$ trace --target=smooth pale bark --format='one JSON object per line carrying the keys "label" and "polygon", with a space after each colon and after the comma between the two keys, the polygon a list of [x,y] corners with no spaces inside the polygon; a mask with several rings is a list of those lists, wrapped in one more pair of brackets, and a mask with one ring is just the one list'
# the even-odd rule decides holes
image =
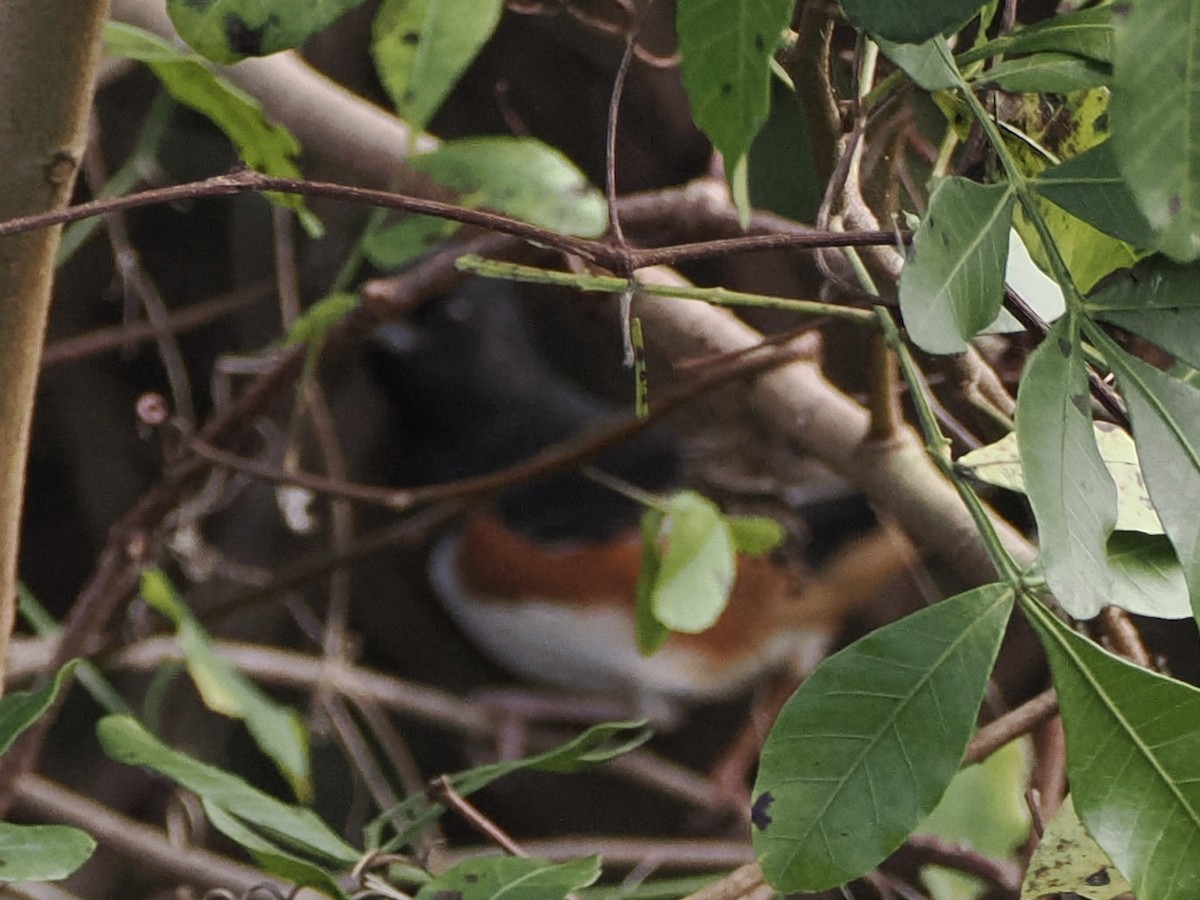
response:
{"label": "smooth pale bark", "polygon": [[[2,0],[0,8],[0,221],[62,207],[68,202],[83,155],[102,25],[108,11],[108,0]],[[2,674],[15,613],[18,545],[32,407],[53,277],[53,262],[60,230],[55,228],[0,238],[0,670]],[[48,549],[48,552],[72,552],[68,547]]]}

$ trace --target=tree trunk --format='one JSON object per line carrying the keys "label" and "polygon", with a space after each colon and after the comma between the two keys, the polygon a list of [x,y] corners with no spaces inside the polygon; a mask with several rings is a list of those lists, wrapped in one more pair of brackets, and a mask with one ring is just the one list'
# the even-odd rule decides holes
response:
{"label": "tree trunk", "polygon": [[[0,3],[0,166],[0,221],[55,209],[68,203],[84,151],[101,30],[108,10],[108,0],[5,0]],[[53,277],[53,262],[60,235],[58,227],[0,238],[0,677],[3,673],[16,605],[17,559],[27,451],[35,388]],[[52,552],[71,552],[65,547]]]}

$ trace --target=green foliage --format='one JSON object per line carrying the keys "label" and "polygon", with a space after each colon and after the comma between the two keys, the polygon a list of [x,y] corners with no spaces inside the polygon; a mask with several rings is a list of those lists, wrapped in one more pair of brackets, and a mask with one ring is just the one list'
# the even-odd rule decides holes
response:
{"label": "green foliage", "polygon": [[1031,186],[1043,197],[1103,232],[1137,246],[1146,246],[1152,238],[1152,233],[1127,184],[1118,171],[1109,140],[1040,173]]}
{"label": "green foliage", "polygon": [[362,0],[167,0],[167,10],[179,34],[198,52],[218,63],[232,63],[249,56],[262,56],[298,47],[310,37],[362,2]]}
{"label": "green foliage", "polygon": [[[1029,836],[1030,818],[1026,798],[1031,750],[1030,741],[1014,741],[994,753],[980,764],[962,769],[955,775],[941,801],[930,816],[919,828],[917,833],[935,835],[952,844],[968,847],[993,858],[1009,858],[1020,849]],[[979,879],[941,867],[926,867],[922,873],[922,881],[929,885],[932,900],[971,900],[982,895],[986,889]]]}
{"label": "green foliage", "polygon": [[657,556],[654,579],[647,599],[656,619],[669,629],[689,633],[698,633],[712,626],[722,612],[732,586],[736,569],[735,549],[729,527],[714,502],[694,492],[685,491],[671,496],[663,508],[647,511],[646,516],[655,523],[653,539],[646,544],[646,552]]}
{"label": "green foliage", "polygon": [[[96,846],[95,840],[79,829],[63,826],[20,825],[0,822],[0,867],[5,881],[48,881],[66,878],[89,859]],[[50,708],[76,667],[76,662],[68,662],[40,690],[29,692],[13,692],[0,699],[0,753],[6,752],[17,738]]]}
{"label": "green foliage", "polygon": [[[205,116],[227,136],[246,165],[270,175],[299,179],[301,172],[295,161],[300,152],[300,145],[286,128],[267,121],[257,100],[215,73],[196,55],[182,50],[152,33],[122,23],[110,22],[105,25],[105,46],[108,53],[146,63],[175,100]],[[312,237],[319,237],[324,229],[300,196],[273,194],[271,199],[297,213],[304,228]]]}
{"label": "green foliage", "polygon": [[1088,313],[1155,343],[1180,360],[1194,367],[1200,367],[1200,267],[1193,265],[1180,265],[1160,257],[1155,257],[1134,268],[1121,273],[1086,299],[1084,306]]}
{"label": "green foliage", "polygon": [[770,106],[770,59],[789,20],[794,4],[791,0],[678,0],[676,7],[676,24],[684,85],[687,91],[694,120],[724,156],[730,173],[747,153],[755,136],[768,117]]}
{"label": "green foliage", "polygon": [[191,678],[206,707],[215,712],[244,722],[256,744],[276,765],[300,800],[309,801],[312,797],[311,771],[307,731],[300,716],[295,710],[277,703],[264,693],[251,681],[218,656],[210,638],[161,571],[152,569],[142,573],[141,594],[147,603],[172,622]]}
{"label": "green foliage", "polygon": [[300,880],[306,883],[321,883],[328,880],[327,875],[317,882],[310,881],[311,874],[324,871],[323,866],[350,867],[359,855],[309,810],[281,802],[257,790],[241,779],[166,746],[131,717],[116,715],[103,718],[96,728],[103,749],[110,757],[126,764],[147,767],[171,779],[200,798],[211,821],[226,836],[248,848],[270,872],[286,878],[296,878],[299,872],[307,873]]}
{"label": "green foliage", "polygon": [[[1019,598],[1049,657],[1067,734],[1069,775],[1082,826],[1064,812],[1038,850],[1055,880],[1028,878],[1023,896],[1065,889],[1085,894],[1089,874],[1112,872],[1106,898],[1128,878],[1140,900],[1190,900],[1200,894],[1200,860],[1191,849],[1200,837],[1200,691],[1114,658],[1072,630],[1033,597],[1047,588],[1065,613],[1086,620],[1110,603],[1155,618],[1200,617],[1200,498],[1200,196],[1200,0],[1134,0],[1070,12],[989,40],[996,5],[973,0],[842,0],[846,17],[862,37],[854,76],[870,78],[870,38],[900,70],[860,97],[870,139],[871,117],[905,79],[932,95],[944,133],[923,135],[938,152],[920,171],[934,186],[898,285],[906,337],[929,354],[962,353],[980,333],[1021,328],[1003,306],[1006,282],[1050,325],[1020,375],[1015,434],[952,465],[915,364],[886,311],[878,317],[900,357],[932,451],[970,509],[1003,582],[979,587],[873,632],[823,663],[783,709],[764,750],[754,791],[753,838],[765,875],[781,892],[824,890],[866,874],[925,822],[959,769],[1014,600]],[[772,58],[796,10],[793,0],[677,0],[676,20],[683,81],[696,123],[722,154],[743,219],[753,199],[765,206],[802,154],[802,107],[771,81]],[[695,634],[714,624],[727,602],[739,553],[764,553],[781,539],[773,522],[726,517],[699,493],[652,499],[641,524],[646,552],[636,600],[638,646],[650,653],[674,630]],[[277,801],[227,773],[166,747],[128,716],[101,721],[100,740],[114,758],[153,769],[199,795],[215,828],[252,853],[267,872],[344,896],[336,880],[360,855],[309,811]],[[599,238],[609,226],[604,198],[560,152],[531,139],[476,137],[446,143],[410,163],[471,208],[486,208],[556,231]],[[383,85],[415,132],[424,129],[497,26],[503,0],[385,0],[375,20],[372,51]],[[296,141],[199,58],[135,28],[109,26],[109,52],[146,62],[173,97],[217,123],[249,165],[275,175],[298,176]],[[209,640],[160,574],[147,575],[146,599],[173,621],[193,679],[210,708],[243,720],[301,797],[310,793],[306,742],[296,714],[278,707],[216,656]],[[212,60],[225,63],[298,45],[362,0],[167,0],[184,39]],[[592,858],[556,865],[537,860],[493,859],[469,861],[420,886],[417,896],[559,898],[595,882],[600,864]],[[462,772],[448,780],[464,796],[522,768],[565,772],[636,747],[649,736],[640,722],[597,727],[557,751]],[[70,829],[0,827],[4,877],[61,877],[91,853],[91,839]],[[1036,521],[1041,553],[1035,568],[1019,571],[961,474],[1026,493]],[[454,222],[410,216],[384,220],[365,235],[364,255],[379,268],[398,268],[457,232]],[[412,796],[367,828],[367,844],[386,850],[405,848],[444,811],[434,794]],[[630,278],[464,261],[491,274],[619,293],[632,290]],[[70,670],[44,689],[0,701],[0,745],[5,747],[49,705]],[[719,304],[772,306],[864,321],[862,312],[715,289],[687,294]],[[354,295],[336,292],[299,321],[287,340],[314,341],[353,307]],[[1133,431],[1095,418],[1088,368],[1112,377]],[[1160,368],[1109,336],[1108,324],[1147,340],[1172,359]],[[983,135],[982,166],[956,168],[955,148],[971,134]],[[810,185],[776,204],[787,211],[814,204],[824,185]],[[973,46],[942,37],[978,17]],[[284,199],[313,234],[319,225],[298,200]],[[1027,298],[1034,263],[1048,291]],[[1083,860],[1053,857],[1050,834]],[[838,84],[845,110],[856,100]],[[997,87],[1016,96],[976,95]]]}
{"label": "green foliage", "polygon": [[693,491],[681,491],[667,498],[653,501],[642,517],[643,557],[638,583],[636,615],[638,647],[646,655],[660,648],[671,631],[693,634],[712,628],[726,607],[735,578],[738,552],[757,556],[777,546],[785,538],[782,528],[774,521],[759,517],[725,517],[713,501]]}
{"label": "green foliage", "polygon": [[856,28],[875,36],[898,43],[918,44],[958,26],[979,13],[984,4],[978,0],[914,0],[904,3],[897,3],[892,0],[842,0],[842,5],[847,17]]}
{"label": "green foliage", "polygon": [[1040,604],[1030,600],[1024,607],[1049,656],[1067,738],[1068,771],[1076,809],[1083,824],[1130,882],[1137,897],[1147,900],[1186,900],[1200,892],[1200,857],[1190,850],[1200,829],[1200,759],[1193,736],[1200,712],[1200,690],[1117,659],[1069,629]]}
{"label": "green foliage", "polygon": [[1200,66],[1196,65],[1195,48],[1200,38],[1200,21],[1195,0],[1138,0],[1113,6],[1116,29],[1115,79],[1111,110],[1114,150],[1120,169],[1128,183],[1145,218],[1156,231],[1155,247],[1180,262],[1200,257]]}
{"label": "green foliage", "polygon": [[1104,5],[1068,12],[1018,30],[1012,35],[994,42],[988,47],[990,53],[1001,52],[1008,56],[1045,52],[1054,52],[1073,55],[1102,64],[1112,65],[1114,38],[1112,24],[1112,6]]}
{"label": "green foliage", "polygon": [[15,740],[42,715],[50,708],[64,685],[73,673],[76,663],[69,662],[56,673],[55,677],[39,690],[30,692],[18,691],[9,694],[0,700],[0,754],[7,752]]}
{"label": "green foliage", "polygon": [[425,129],[429,121],[496,27],[504,5],[503,0],[385,0],[374,20],[372,51],[380,78],[392,99],[398,113],[418,132]]}
{"label": "green foliage", "polygon": [[414,900],[440,900],[449,896],[466,900],[537,900],[562,900],[573,892],[592,885],[601,876],[600,858],[594,856],[557,864],[531,858],[489,857],[464,861],[452,867],[423,886]]}
{"label": "green foliage", "polygon": [[63,826],[21,825],[0,822],[0,863],[6,881],[53,881],[66,878],[90,858],[96,846],[95,840],[79,829]]}
{"label": "green foliage", "polygon": [[787,703],[773,727],[763,751],[753,794],[753,840],[766,878],[783,892],[816,891],[840,885],[871,870],[896,848],[931,813],[956,772],[968,742],[1013,602],[1013,591],[1005,585],[988,585],[939,603],[870,634],[825,661]]}
{"label": "green foliage", "polygon": [[358,294],[337,292],[326,296],[312,304],[292,325],[284,339],[285,345],[300,343],[312,344],[321,341],[330,329],[342,322],[359,304]]}
{"label": "green foliage", "polygon": [[[489,209],[544,227],[585,237],[596,237],[607,228],[607,211],[603,196],[588,184],[585,176],[559,152],[532,138],[481,137],[445,142],[439,149],[411,158],[411,166],[459,195],[458,201],[463,207]],[[370,262],[383,269],[398,268],[455,234],[458,227],[455,222],[423,216],[406,216],[386,221],[369,231],[363,248]]]}
{"label": "green foliage", "polygon": [[1067,316],[1051,329],[1027,363],[1018,398],[1016,426],[1024,482],[1038,522],[1041,542],[1041,562],[1051,588],[1064,608],[1076,617],[1086,619],[1096,616],[1111,594],[1112,575],[1106,561],[1105,546],[1117,523],[1117,491],[1098,450],[1094,436],[1087,377],[1073,317]]}
{"label": "green foliage", "polygon": [[914,237],[910,255],[900,280],[900,305],[910,337],[920,347],[930,353],[964,352],[968,340],[992,324],[1000,313],[1014,195],[1006,184],[983,185],[954,176],[940,183],[931,198],[928,211]]}
{"label": "green foliage", "polygon": [[[449,785],[459,795],[466,797],[508,775],[527,769],[538,771],[567,774],[613,759],[642,745],[653,736],[644,721],[604,723],[594,726],[566,743],[544,753],[516,760],[506,760],[477,767],[448,777]],[[419,834],[435,822],[445,810],[443,805],[424,792],[410,797],[397,807],[387,811],[366,828],[366,838],[369,846],[393,852],[409,844]],[[407,828],[387,838],[383,831],[397,821],[408,822]]]}
{"label": "green foliage", "polygon": [[1118,376],[1118,383],[1130,410],[1134,435],[1151,499],[1182,565],[1194,608],[1200,596],[1200,519],[1194,514],[1200,493],[1200,390],[1155,368],[1115,347],[1109,339],[1105,358]]}

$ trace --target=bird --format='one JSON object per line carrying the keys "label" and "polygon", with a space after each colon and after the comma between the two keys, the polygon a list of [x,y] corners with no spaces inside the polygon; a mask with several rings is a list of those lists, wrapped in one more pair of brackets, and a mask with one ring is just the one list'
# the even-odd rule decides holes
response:
{"label": "bird", "polygon": [[[630,493],[660,494],[675,485],[682,467],[679,440],[671,431],[657,426],[595,456],[590,466],[634,489],[618,492],[576,468],[510,487],[493,501],[476,508],[434,542],[427,567],[430,586],[448,614],[476,647],[518,678],[576,693],[625,698],[636,712],[663,723],[678,721],[684,709],[733,697],[789,664],[811,669],[828,649],[847,592],[862,594],[898,568],[887,563],[872,577],[857,571],[852,558],[835,556],[822,578],[808,578],[796,566],[768,555],[740,555],[727,607],[713,627],[699,634],[673,633],[655,654],[640,653],[635,636],[635,600],[644,547],[639,521],[643,509]],[[406,485],[423,485],[479,476],[520,462],[551,445],[629,416],[619,405],[590,394],[550,366],[532,339],[515,286],[506,282],[471,277],[448,295],[425,303],[404,319],[381,324],[369,340],[369,364],[394,410],[403,436],[397,480]],[[886,554],[902,541],[890,533],[870,552]]]}

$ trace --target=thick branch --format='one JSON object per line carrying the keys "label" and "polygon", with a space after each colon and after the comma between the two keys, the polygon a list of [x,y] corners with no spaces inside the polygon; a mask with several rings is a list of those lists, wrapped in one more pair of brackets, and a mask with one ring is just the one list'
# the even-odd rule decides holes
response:
{"label": "thick branch", "polygon": [[[996,576],[968,512],[950,483],[939,474],[910,428],[899,429],[890,441],[868,442],[868,411],[828,383],[815,363],[801,361],[760,377],[750,391],[749,401],[756,414],[803,449],[861,488],[871,501],[889,512],[921,546],[944,557],[962,576],[975,584],[993,580]],[[733,352],[757,344],[762,336],[724,309],[677,299],[640,295],[635,309],[645,322],[649,334],[674,358],[693,358]],[[1007,547],[1021,565],[1028,565],[1035,555],[1031,544],[1017,531],[1000,520],[996,525]],[[668,285],[685,285],[683,278],[667,268],[640,269],[638,281]]]}
{"label": "thick branch", "polygon": [[[100,29],[108,10],[108,0],[8,0],[0,5],[0,161],[0,221],[59,208],[68,202],[86,143],[86,130],[98,54]],[[0,413],[0,677],[2,673],[15,611],[16,568],[27,450],[37,374],[51,292],[54,258],[60,231],[56,228],[0,239]]]}

